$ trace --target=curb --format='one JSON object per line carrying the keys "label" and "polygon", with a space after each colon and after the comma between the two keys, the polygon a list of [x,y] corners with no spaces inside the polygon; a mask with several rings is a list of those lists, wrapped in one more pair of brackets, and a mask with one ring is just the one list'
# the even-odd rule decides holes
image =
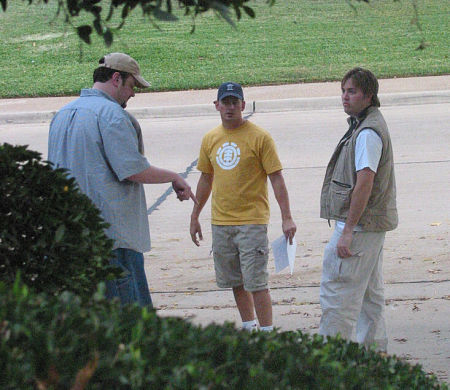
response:
{"label": "curb", "polygon": [[[247,102],[247,107],[251,107],[251,110],[246,110],[243,114],[274,112],[319,110],[336,109],[341,109],[341,98],[338,96],[331,96],[327,97],[305,98],[297,98],[255,101]],[[149,107],[130,109],[128,110],[139,119],[150,118],[173,118],[199,116],[216,115],[217,113],[212,104],[198,104],[194,105]],[[444,90],[442,91],[433,91],[380,94],[379,97],[383,107],[391,106],[408,105],[450,103],[450,90]],[[11,124],[21,124],[50,122],[57,111],[43,111],[39,112],[25,112],[0,114],[0,125]]]}

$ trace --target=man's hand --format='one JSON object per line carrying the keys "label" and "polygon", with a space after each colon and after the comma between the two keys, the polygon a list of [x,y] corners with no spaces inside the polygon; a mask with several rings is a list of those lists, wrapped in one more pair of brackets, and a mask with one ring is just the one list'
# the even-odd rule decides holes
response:
{"label": "man's hand", "polygon": [[[194,243],[196,246],[200,246],[200,244],[199,240],[203,240],[203,238],[200,224],[198,218],[191,216],[190,228],[190,232],[191,238]],[[197,239],[197,235],[198,233],[198,237]]]}
{"label": "man's hand", "polygon": [[190,229],[190,234],[192,240],[196,246],[200,246],[200,240],[203,240],[202,232],[200,224],[198,219],[202,209],[207,201],[211,192],[212,188],[213,178],[213,174],[209,174],[202,172],[197,185],[197,189],[196,193],[197,199],[193,202],[195,202],[191,216]]}
{"label": "man's hand", "polygon": [[177,195],[177,197],[180,201],[192,199],[196,205],[198,202],[189,185],[180,175],[177,179],[172,182],[172,186],[174,190]]}
{"label": "man's hand", "polygon": [[343,233],[338,241],[337,246],[337,253],[340,258],[347,258],[353,256],[353,255],[350,250],[350,246],[352,242],[353,235],[352,231],[348,232]]}
{"label": "man's hand", "polygon": [[295,223],[292,218],[288,218],[288,219],[282,221],[282,229],[284,234],[290,245],[292,245],[293,238],[295,235],[297,228]]}
{"label": "man's hand", "polygon": [[192,199],[195,205],[199,205],[196,197],[193,193],[188,183],[177,173],[173,171],[157,167],[152,165],[145,170],[131,176],[127,177],[128,180],[144,184],[153,184],[166,183],[171,182],[173,189],[177,195],[177,197],[180,201]]}

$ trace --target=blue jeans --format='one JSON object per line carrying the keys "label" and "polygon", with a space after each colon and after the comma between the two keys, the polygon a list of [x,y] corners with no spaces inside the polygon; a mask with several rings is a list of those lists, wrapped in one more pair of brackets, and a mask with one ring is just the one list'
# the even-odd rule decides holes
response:
{"label": "blue jeans", "polygon": [[106,296],[109,300],[118,297],[123,305],[128,304],[136,303],[142,306],[152,307],[152,302],[145,274],[144,265],[144,259],[143,254],[129,249],[119,248],[114,250],[113,249],[114,256],[110,261],[111,265],[117,266],[123,269],[125,275],[123,278],[107,281],[106,286],[107,287]]}

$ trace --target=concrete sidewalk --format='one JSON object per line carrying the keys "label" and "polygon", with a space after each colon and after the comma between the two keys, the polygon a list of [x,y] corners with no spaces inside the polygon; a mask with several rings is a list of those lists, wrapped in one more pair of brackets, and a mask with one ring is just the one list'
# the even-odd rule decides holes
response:
{"label": "concrete sidewalk", "polygon": [[[339,82],[295,84],[249,87],[245,88],[245,97],[247,104],[246,113],[253,112],[296,111],[337,108],[341,107]],[[184,117],[206,115],[212,115],[216,113],[212,103],[216,97],[216,89],[167,92],[139,93],[130,100],[128,110],[139,118],[164,117]],[[450,75],[438,76],[386,79],[379,80],[380,86],[379,96],[383,106],[435,103],[450,103]],[[0,100],[0,124],[17,123],[37,123],[50,121],[54,114],[63,106],[77,97],[69,97],[21,98]]]}

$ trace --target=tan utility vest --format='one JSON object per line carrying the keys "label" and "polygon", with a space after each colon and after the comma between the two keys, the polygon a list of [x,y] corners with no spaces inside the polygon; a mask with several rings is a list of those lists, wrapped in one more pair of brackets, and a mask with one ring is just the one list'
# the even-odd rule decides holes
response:
{"label": "tan utility vest", "polygon": [[381,137],[383,146],[381,156],[368,203],[358,223],[366,231],[389,231],[395,229],[398,224],[398,217],[396,205],[396,190],[394,170],[393,152],[389,132],[385,120],[377,107],[368,107],[367,115],[357,122],[356,126],[351,135],[341,140],[334,152],[327,167],[321,194],[321,206],[320,217],[329,220],[345,221],[348,214],[352,192],[356,184],[355,149],[357,136],[362,130],[368,128],[372,129]]}

